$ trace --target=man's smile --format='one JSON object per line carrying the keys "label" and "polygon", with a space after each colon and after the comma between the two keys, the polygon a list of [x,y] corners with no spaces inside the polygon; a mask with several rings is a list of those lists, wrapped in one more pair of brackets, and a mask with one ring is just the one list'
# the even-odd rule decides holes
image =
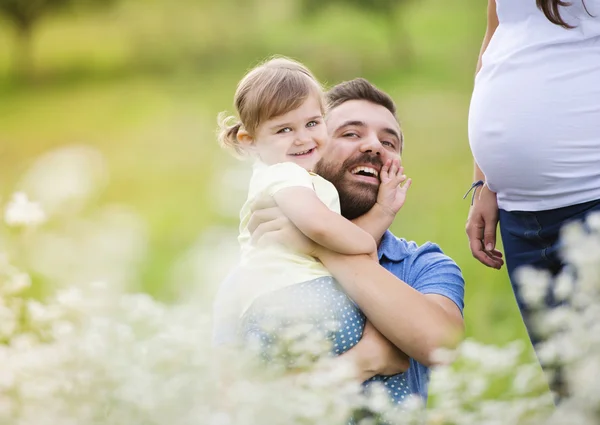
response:
{"label": "man's smile", "polygon": [[352,174],[353,178],[358,180],[367,182],[375,184],[379,184],[380,180],[379,179],[379,171],[373,166],[363,165],[359,165],[350,169],[350,173]]}

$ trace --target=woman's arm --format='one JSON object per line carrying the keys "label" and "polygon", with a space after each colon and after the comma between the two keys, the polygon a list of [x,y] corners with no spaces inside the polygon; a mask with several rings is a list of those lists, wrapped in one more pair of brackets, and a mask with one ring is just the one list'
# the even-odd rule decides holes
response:
{"label": "woman's arm", "polygon": [[341,254],[365,254],[372,255],[377,249],[375,241],[371,235],[359,227],[333,211],[321,202],[314,191],[305,187],[288,187],[278,191],[272,196],[285,216],[306,236],[318,244],[328,249]]}
{"label": "woman's arm", "polygon": [[[496,238],[499,212],[498,207],[496,193],[492,192],[486,184],[476,189],[472,204],[469,210],[466,226],[466,233],[469,240],[469,244],[472,255],[483,264],[491,268],[499,269],[503,266],[504,262],[502,253],[496,247]],[[474,181],[485,180],[485,177],[478,165],[474,162]]]}
{"label": "woman's arm", "polygon": [[[496,244],[496,234],[498,219],[498,207],[495,193],[490,191],[487,186],[483,186],[476,190],[476,194],[467,219],[466,230],[472,255],[483,264],[491,268],[500,269],[504,262],[502,258],[502,253],[495,248]],[[480,52],[476,69],[476,75],[482,67],[482,57],[488,46],[499,24],[497,13],[495,0],[488,0],[487,19],[487,26],[486,31]],[[482,180],[485,181],[485,175],[474,160],[474,182]]]}
{"label": "woman's arm", "polygon": [[496,7],[496,0],[488,0],[487,17],[487,26],[486,31],[480,52],[477,64],[476,71],[476,75],[481,68],[482,64],[482,57],[490,42],[499,24]]}

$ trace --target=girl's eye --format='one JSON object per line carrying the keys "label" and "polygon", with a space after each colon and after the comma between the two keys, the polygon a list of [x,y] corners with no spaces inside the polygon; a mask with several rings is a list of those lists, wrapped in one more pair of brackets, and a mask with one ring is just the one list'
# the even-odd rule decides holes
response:
{"label": "girl's eye", "polygon": [[277,134],[285,133],[289,133],[291,130],[291,128],[290,127],[286,127],[284,128],[283,128],[277,131]]}
{"label": "girl's eye", "polygon": [[318,125],[319,123],[319,122],[312,120],[314,121],[311,121],[307,123],[307,127],[314,127]]}
{"label": "girl's eye", "polygon": [[354,132],[347,132],[349,133],[345,133],[341,136],[344,137],[358,137],[358,134]]}

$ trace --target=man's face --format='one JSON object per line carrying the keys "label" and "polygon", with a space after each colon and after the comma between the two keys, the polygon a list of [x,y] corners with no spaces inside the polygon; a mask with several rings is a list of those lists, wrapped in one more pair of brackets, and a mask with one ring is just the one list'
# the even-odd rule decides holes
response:
{"label": "man's face", "polygon": [[350,220],[360,216],[369,211],[376,203],[380,181],[379,176],[382,167],[388,159],[399,158],[401,150],[401,132],[399,124],[391,112],[384,107],[364,100],[350,100],[329,111],[326,118],[327,127],[330,139],[315,170],[320,175],[334,184],[339,193],[342,215]]}

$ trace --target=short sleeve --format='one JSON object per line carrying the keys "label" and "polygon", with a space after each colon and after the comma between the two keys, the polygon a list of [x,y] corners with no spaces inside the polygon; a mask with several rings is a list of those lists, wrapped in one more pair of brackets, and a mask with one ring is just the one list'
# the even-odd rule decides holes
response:
{"label": "short sleeve", "polygon": [[422,246],[415,252],[411,269],[416,272],[412,284],[413,288],[424,294],[436,294],[444,296],[452,300],[458,307],[462,315],[464,307],[465,282],[460,269],[453,259],[444,254],[438,245],[429,242]]}
{"label": "short sleeve", "polygon": [[256,192],[266,194],[272,196],[280,190],[290,187],[305,187],[314,190],[311,176],[308,171],[296,164],[291,162],[286,162],[273,165],[261,170],[257,180],[258,187],[256,187]]}

